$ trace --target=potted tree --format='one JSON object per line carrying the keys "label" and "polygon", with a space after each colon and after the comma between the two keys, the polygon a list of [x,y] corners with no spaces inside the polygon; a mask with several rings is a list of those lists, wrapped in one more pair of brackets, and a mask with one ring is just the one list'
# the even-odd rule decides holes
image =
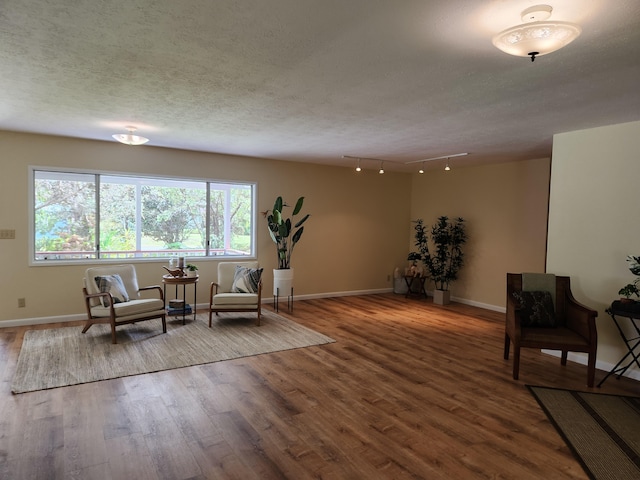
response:
{"label": "potted tree", "polygon": [[427,231],[421,218],[415,221],[415,244],[418,248],[418,252],[413,252],[409,256],[419,253],[430,279],[435,283],[434,294],[434,303],[444,305],[450,303],[449,285],[458,278],[458,274],[464,263],[464,254],[461,248],[466,242],[467,236],[465,229],[464,219],[460,217],[452,221],[446,216],[441,216],[431,228],[431,236],[432,250],[430,250]]}
{"label": "potted tree", "polygon": [[303,225],[309,217],[309,213],[305,215],[294,224],[293,217],[299,214],[303,206],[304,201],[304,197],[298,198],[290,218],[283,217],[283,209],[288,206],[283,200],[281,196],[277,196],[272,209],[265,212],[269,232],[270,236],[276,245],[278,269],[274,269],[274,295],[278,296],[286,291],[287,295],[291,292],[293,283],[293,268],[291,268],[291,256],[294,248],[302,236],[304,229]]}

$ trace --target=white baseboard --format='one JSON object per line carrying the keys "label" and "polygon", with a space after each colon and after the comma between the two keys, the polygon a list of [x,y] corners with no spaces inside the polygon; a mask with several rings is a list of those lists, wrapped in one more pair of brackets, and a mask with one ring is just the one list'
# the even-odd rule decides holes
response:
{"label": "white baseboard", "polygon": [[0,328],[17,327],[22,326],[46,324],[52,323],[80,321],[88,319],[86,314],[72,314],[68,315],[28,318],[0,321]]}
{"label": "white baseboard", "polygon": [[[68,315],[39,317],[0,321],[0,328],[18,327],[23,326],[80,321],[87,320],[86,314],[70,314]],[[329,292],[325,293],[294,296],[294,300],[302,300],[334,297],[363,295],[387,293],[393,292],[391,288],[387,289],[366,290],[343,292]],[[209,307],[208,303],[196,304],[196,310],[207,311]],[[262,298],[262,304],[273,304],[274,298]]]}
{"label": "white baseboard", "polygon": [[[587,365],[588,361],[588,356],[584,354],[568,352],[567,360],[583,365]],[[601,370],[604,372],[610,372],[615,366],[613,363],[596,360],[596,369]],[[640,380],[640,373],[637,369],[629,368],[622,376],[636,380]],[[542,349],[541,352],[558,358],[562,355],[560,351]],[[615,375],[611,375],[607,381],[609,381]]]}
{"label": "white baseboard", "polygon": [[506,313],[506,308],[504,307],[487,304],[471,300],[469,300],[457,297],[451,297],[452,301],[472,306],[502,313]]}

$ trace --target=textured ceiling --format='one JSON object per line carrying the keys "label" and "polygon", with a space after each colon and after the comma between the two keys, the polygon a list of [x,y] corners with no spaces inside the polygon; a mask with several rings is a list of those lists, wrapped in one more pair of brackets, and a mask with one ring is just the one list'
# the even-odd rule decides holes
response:
{"label": "textured ceiling", "polygon": [[[0,1],[0,129],[113,141],[110,134],[123,132],[126,125],[136,125],[139,134],[150,137],[149,145],[335,165],[355,165],[343,155],[384,159],[387,170],[414,171],[417,166],[404,163],[467,151],[470,155],[454,159],[458,166],[550,156],[553,134],[640,119],[640,0],[555,0],[552,19],[579,22],[584,33],[563,50],[531,60],[502,53],[491,44],[493,34],[520,22],[520,13],[536,0],[47,0]],[[439,168],[444,161],[432,161],[426,167]]]}

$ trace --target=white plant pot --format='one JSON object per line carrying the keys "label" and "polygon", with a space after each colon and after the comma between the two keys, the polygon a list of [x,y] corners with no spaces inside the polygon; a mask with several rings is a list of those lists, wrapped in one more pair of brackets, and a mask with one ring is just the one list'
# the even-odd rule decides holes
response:
{"label": "white plant pot", "polygon": [[197,276],[198,275],[198,271],[196,271],[186,270],[185,272],[187,277],[188,277],[192,278]]}
{"label": "white plant pot", "polygon": [[442,290],[434,289],[433,294],[433,301],[435,304],[442,305],[448,305],[450,302],[450,291],[446,290]]}
{"label": "white plant pot", "polygon": [[293,283],[294,273],[294,268],[288,269],[274,269],[273,272],[274,277],[273,296],[285,297],[292,294]]}

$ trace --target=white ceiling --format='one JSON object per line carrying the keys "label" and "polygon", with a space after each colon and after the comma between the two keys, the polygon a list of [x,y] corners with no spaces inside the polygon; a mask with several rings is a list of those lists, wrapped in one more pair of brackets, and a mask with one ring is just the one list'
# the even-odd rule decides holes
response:
{"label": "white ceiling", "polygon": [[[497,50],[490,41],[494,34],[520,22],[520,11],[538,2],[532,0],[8,0],[0,2],[0,129],[113,141],[110,134],[124,132],[127,125],[138,126],[138,133],[151,139],[148,145],[346,166],[356,164],[343,155],[386,159],[385,169],[409,172],[418,168],[405,162],[469,151],[469,155],[451,162],[458,166],[550,156],[553,133],[640,120],[640,0],[555,0],[552,19],[580,23],[584,33],[568,47],[530,62],[529,58],[514,57]],[[426,167],[440,168],[444,161],[432,161]]]}

